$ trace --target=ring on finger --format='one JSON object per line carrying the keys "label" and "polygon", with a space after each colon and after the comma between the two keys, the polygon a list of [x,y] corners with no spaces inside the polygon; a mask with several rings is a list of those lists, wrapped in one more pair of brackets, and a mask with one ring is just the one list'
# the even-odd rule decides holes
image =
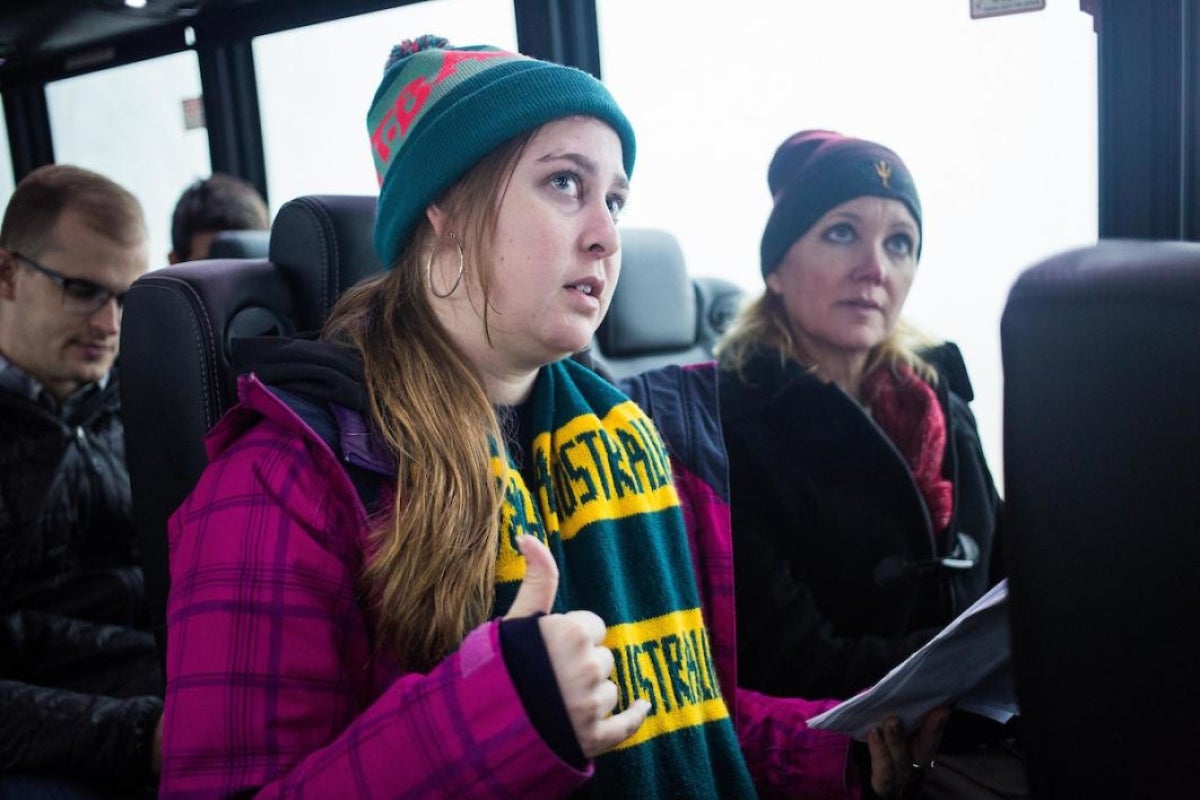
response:
{"label": "ring on finger", "polygon": [[922,764],[915,762],[910,762],[910,770],[914,776],[922,776],[931,771],[935,765],[935,761],[932,758],[928,763]]}
{"label": "ring on finger", "polygon": [[897,787],[895,792],[892,796],[898,798],[906,798],[915,797],[923,784],[928,773],[936,765],[932,758],[927,764],[920,764],[916,762],[910,762],[910,768],[902,783]]}

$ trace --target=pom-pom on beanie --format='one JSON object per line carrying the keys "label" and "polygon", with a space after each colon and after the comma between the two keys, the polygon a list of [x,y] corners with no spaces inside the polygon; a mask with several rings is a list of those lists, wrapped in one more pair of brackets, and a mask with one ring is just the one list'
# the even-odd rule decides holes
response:
{"label": "pom-pom on beanie", "polygon": [[427,35],[394,46],[366,118],[380,190],[374,234],[375,246],[385,268],[392,268],[425,209],[493,149],[518,135],[559,118],[576,115],[594,116],[612,126],[621,141],[625,172],[631,176],[635,158],[635,140],[632,127],[605,87],[593,76],[581,70],[485,46],[452,47],[445,38]]}
{"label": "pom-pom on beanie", "polygon": [[773,157],[768,170],[768,184],[775,202],[762,237],[760,253],[763,278],[777,269],[793,243],[802,237],[828,210],[861,196],[875,196],[903,202],[912,215],[920,233],[922,222],[920,201],[911,175],[901,159],[891,150],[877,143],[823,130],[805,130],[792,135],[780,145]]}

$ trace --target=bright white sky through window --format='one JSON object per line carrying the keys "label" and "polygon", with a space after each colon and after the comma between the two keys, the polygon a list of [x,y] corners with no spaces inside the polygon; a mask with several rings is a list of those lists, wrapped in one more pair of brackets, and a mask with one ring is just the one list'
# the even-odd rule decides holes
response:
{"label": "bright white sky through window", "polygon": [[722,276],[756,293],[762,289],[757,252],[762,229],[770,209],[765,170],[775,148],[789,133],[806,128],[826,128],[882,142],[896,150],[912,170],[923,204],[924,248],[905,316],[932,335],[956,341],[964,352],[977,396],[974,404],[991,469],[1001,483],[1001,377],[999,321],[1008,290],[1020,270],[1057,251],[1094,242],[1097,234],[1097,134],[1096,41],[1091,19],[1074,0],[1048,0],[1046,10],[972,21],[969,0],[754,0],[699,6],[690,0],[597,0],[604,78],[635,125],[639,147],[631,200],[622,225],[666,228],[680,239],[692,274]]}

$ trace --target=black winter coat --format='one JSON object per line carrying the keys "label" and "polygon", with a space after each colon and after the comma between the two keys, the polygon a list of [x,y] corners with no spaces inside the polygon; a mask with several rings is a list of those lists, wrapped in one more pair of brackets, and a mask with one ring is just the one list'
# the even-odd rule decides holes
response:
{"label": "black winter coat", "polygon": [[129,478],[125,460],[118,388],[115,375],[103,390],[96,391],[81,402],[69,402],[61,414],[9,391],[0,391],[0,612],[23,607],[64,575],[82,569],[136,564],[137,552],[133,526]]}
{"label": "black winter coat", "polygon": [[[742,686],[772,694],[811,697],[848,697],[872,684],[921,645],[1002,577],[998,527],[1000,499],[982,453],[974,418],[967,404],[973,395],[957,347],[949,343],[924,354],[939,371],[936,393],[948,425],[943,474],[953,482],[953,515],[947,534],[935,539],[929,513],[907,462],[884,432],[854,400],[835,385],[822,382],[798,364],[781,365],[777,354],[762,354],[750,362],[744,382],[731,372],[721,373],[721,418],[730,461],[740,679]],[[934,559],[951,555],[962,533],[979,548],[974,567],[961,572],[929,565]]]}
{"label": "black winter coat", "polygon": [[69,399],[60,414],[13,392],[0,390],[0,772],[50,772],[57,775],[136,783],[149,776],[151,734],[161,710],[162,680],[153,635],[144,630],[144,590],[133,523],[116,373],[105,388],[82,398]]}

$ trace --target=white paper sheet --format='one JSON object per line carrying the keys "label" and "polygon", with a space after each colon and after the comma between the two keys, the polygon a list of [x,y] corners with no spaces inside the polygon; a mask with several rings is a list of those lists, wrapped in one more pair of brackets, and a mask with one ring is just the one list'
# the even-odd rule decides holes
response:
{"label": "white paper sheet", "polygon": [[898,715],[908,731],[912,731],[927,712],[940,705],[952,705],[1005,723],[1018,712],[1011,668],[1011,651],[1007,612],[1007,581],[1003,580],[948,625],[924,646],[895,668],[871,688],[807,721],[810,727],[847,733],[863,741],[868,731],[889,716]]}

